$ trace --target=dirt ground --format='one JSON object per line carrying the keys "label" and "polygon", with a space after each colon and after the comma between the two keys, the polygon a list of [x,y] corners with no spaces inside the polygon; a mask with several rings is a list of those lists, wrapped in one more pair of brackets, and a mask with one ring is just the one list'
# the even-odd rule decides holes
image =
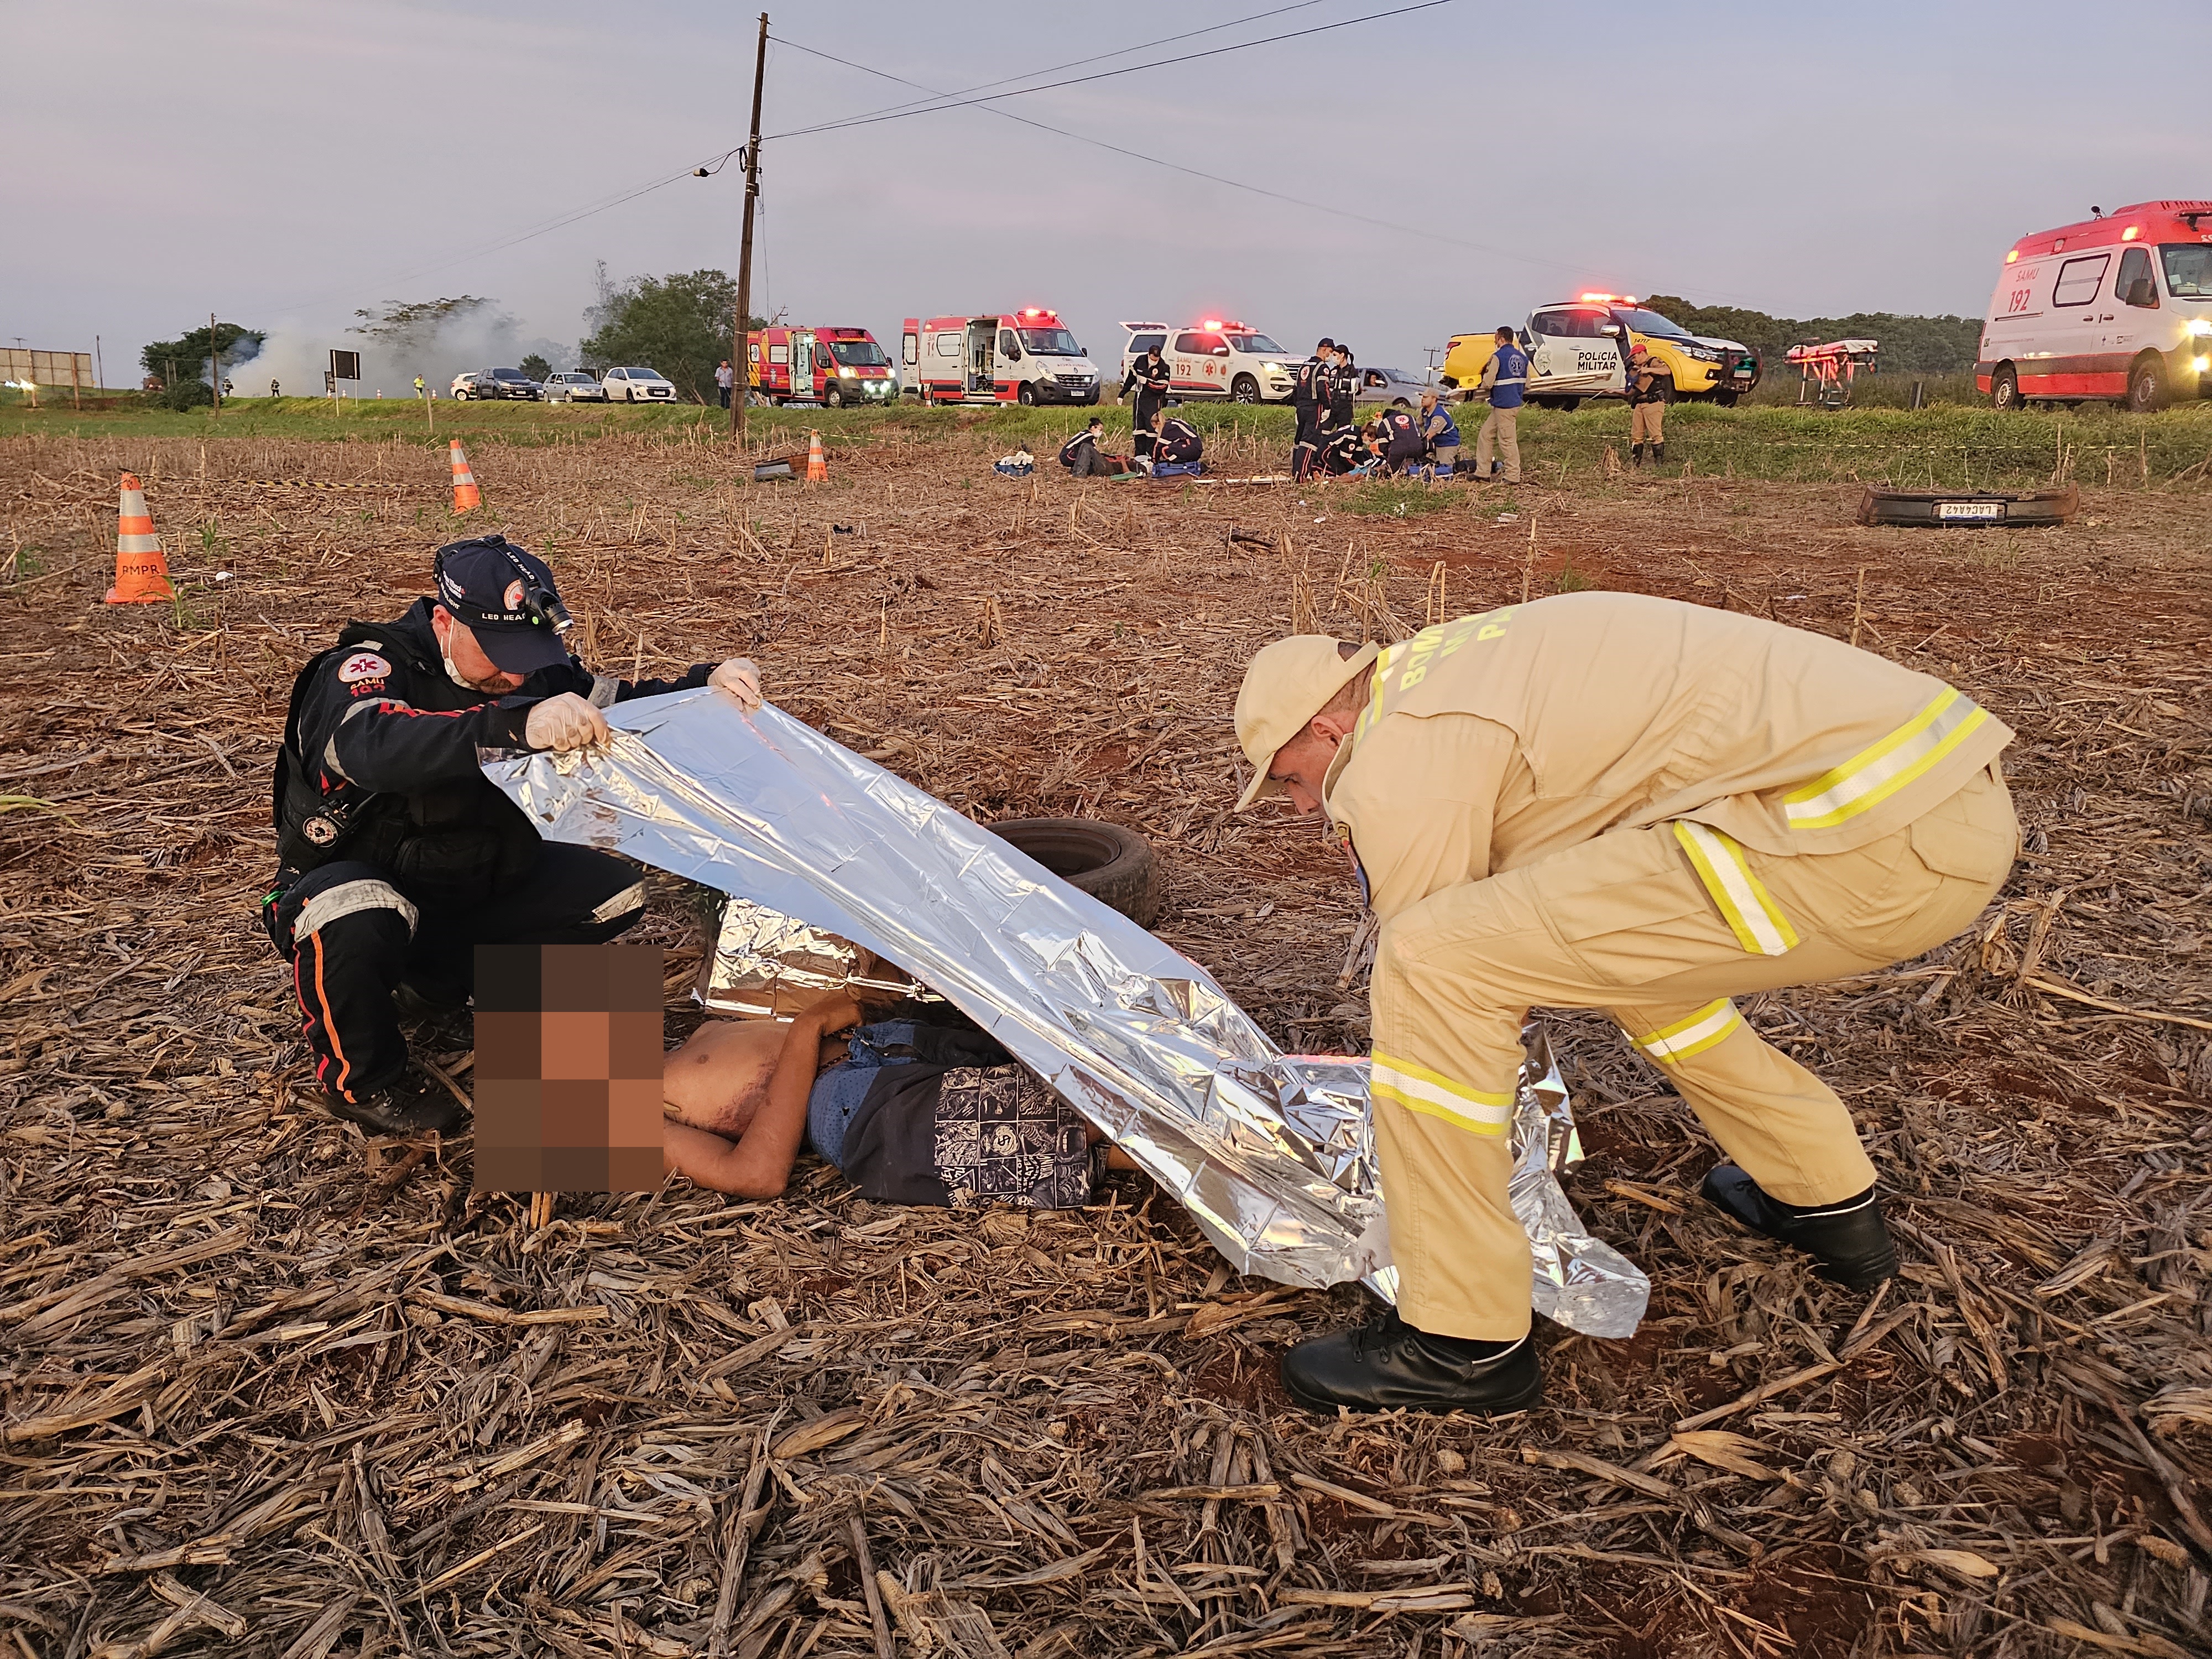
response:
{"label": "dirt ground", "polygon": [[[493,526],[552,559],[592,662],[625,673],[745,652],[790,710],[977,817],[1086,813],[1141,826],[1168,866],[1167,939],[1206,967],[1286,1048],[1364,1049],[1355,893],[1308,823],[1230,813],[1241,775],[1228,716],[1243,659],[1295,623],[1358,635],[1584,585],[1751,609],[1947,677],[2006,720],[2028,853],[1976,932],[1890,975],[1749,1000],[1749,1018],[1844,1091],[1888,1183],[1906,1275],[1870,1304],[1701,1208],[1694,1189],[1714,1151],[1665,1084],[1597,1021],[1550,1015],[1591,1152],[1569,1191],[1654,1280],[1644,1328],[1620,1344],[1540,1327],[1549,1398],[1520,1419],[1316,1420],[1290,1405],[1273,1370],[1285,1343],[1359,1315],[1362,1292],[1298,1293],[1231,1276],[1176,1206],[1132,1176],[1088,1212],[957,1214],[869,1206],[810,1159],[783,1203],[734,1203],[677,1184],[645,1198],[569,1197],[534,1231],[517,1199],[470,1196],[470,1148],[381,1146],[318,1113],[286,976],[252,915],[271,860],[266,781],[294,670],[349,617],[397,615],[449,536],[442,453],[405,444],[8,440],[0,453],[0,1644],[31,1655],[845,1655],[918,1654],[2176,1655],[2207,1650],[2212,1545],[2212,666],[2204,652],[2212,490],[2093,488],[2065,530],[1929,533],[1855,528],[1851,489],[1691,480],[1483,493],[1112,485],[994,477],[994,446],[976,434],[840,450],[827,488],[744,486],[714,447],[638,439],[474,454]],[[138,471],[181,585],[177,605],[106,609],[118,471]],[[672,1036],[702,943],[696,898],[660,878],[646,936],[670,946]]]}

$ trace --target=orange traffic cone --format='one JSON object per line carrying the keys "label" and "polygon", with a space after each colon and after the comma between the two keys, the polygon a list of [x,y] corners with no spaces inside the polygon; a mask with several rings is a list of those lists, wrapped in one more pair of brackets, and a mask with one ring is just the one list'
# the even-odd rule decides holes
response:
{"label": "orange traffic cone", "polygon": [[828,476],[825,456],[818,431],[811,431],[805,480],[808,484],[827,481]]}
{"label": "orange traffic cone", "polygon": [[120,478],[116,578],[104,601],[109,605],[168,602],[175,598],[162,550],[147,507],[140,479],[127,471]]}
{"label": "orange traffic cone", "polygon": [[453,496],[452,510],[457,515],[478,507],[481,504],[481,495],[460,441],[455,439],[451,441],[450,452]]}

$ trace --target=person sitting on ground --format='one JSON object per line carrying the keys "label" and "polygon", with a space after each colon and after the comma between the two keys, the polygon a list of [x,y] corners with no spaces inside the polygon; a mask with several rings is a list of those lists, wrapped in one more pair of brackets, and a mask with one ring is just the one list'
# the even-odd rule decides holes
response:
{"label": "person sitting on ground", "polygon": [[1426,448],[1426,458],[1430,465],[1443,473],[1455,469],[1462,438],[1451,414],[1435,387],[1428,387],[1422,391],[1417,418]]}
{"label": "person sitting on ground", "polygon": [[1084,1118],[979,1028],[954,1014],[951,1025],[903,1017],[869,1018],[848,995],[836,994],[801,1012],[788,1023],[719,1020],[704,1024],[664,1060],[665,1164],[703,1187],[750,1199],[781,1197],[803,1143],[841,1170],[862,1196],[894,1203],[963,1207],[994,1201],[1060,1209],[1088,1204],[1103,1168],[1136,1168]]}
{"label": "person sitting on ground", "polygon": [[1192,465],[1200,462],[1203,449],[1201,436],[1192,424],[1179,416],[1169,416],[1164,409],[1156,415],[1152,428],[1152,459],[1156,468],[1161,465]]}
{"label": "person sitting on ground", "polygon": [[1060,462],[1076,477],[1113,476],[1130,470],[1123,459],[1104,453],[1101,447],[1104,433],[1103,418],[1093,416],[1085,428],[1068,441],[1060,452]]}

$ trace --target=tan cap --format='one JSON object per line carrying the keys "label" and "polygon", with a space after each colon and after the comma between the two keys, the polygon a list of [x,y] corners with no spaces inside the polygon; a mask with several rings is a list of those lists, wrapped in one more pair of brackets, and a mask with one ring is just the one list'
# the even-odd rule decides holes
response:
{"label": "tan cap", "polygon": [[1266,796],[1281,793],[1284,787],[1267,776],[1275,757],[1345,686],[1375,661],[1381,647],[1370,641],[1348,659],[1340,655],[1340,641],[1327,635],[1297,635],[1267,645],[1249,663],[1235,707],[1234,725],[1241,747],[1255,769],[1255,775],[1236,804],[1242,811]]}

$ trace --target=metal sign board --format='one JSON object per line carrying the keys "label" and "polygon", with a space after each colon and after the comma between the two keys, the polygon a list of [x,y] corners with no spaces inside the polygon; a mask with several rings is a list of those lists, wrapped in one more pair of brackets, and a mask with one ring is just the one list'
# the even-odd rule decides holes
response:
{"label": "metal sign board", "polygon": [[360,353],[332,348],[330,352],[331,364],[329,373],[331,379],[338,380],[358,381],[362,379]]}
{"label": "metal sign board", "polygon": [[96,390],[93,358],[91,354],[11,348],[0,348],[0,380],[21,384],[26,380],[45,389]]}

